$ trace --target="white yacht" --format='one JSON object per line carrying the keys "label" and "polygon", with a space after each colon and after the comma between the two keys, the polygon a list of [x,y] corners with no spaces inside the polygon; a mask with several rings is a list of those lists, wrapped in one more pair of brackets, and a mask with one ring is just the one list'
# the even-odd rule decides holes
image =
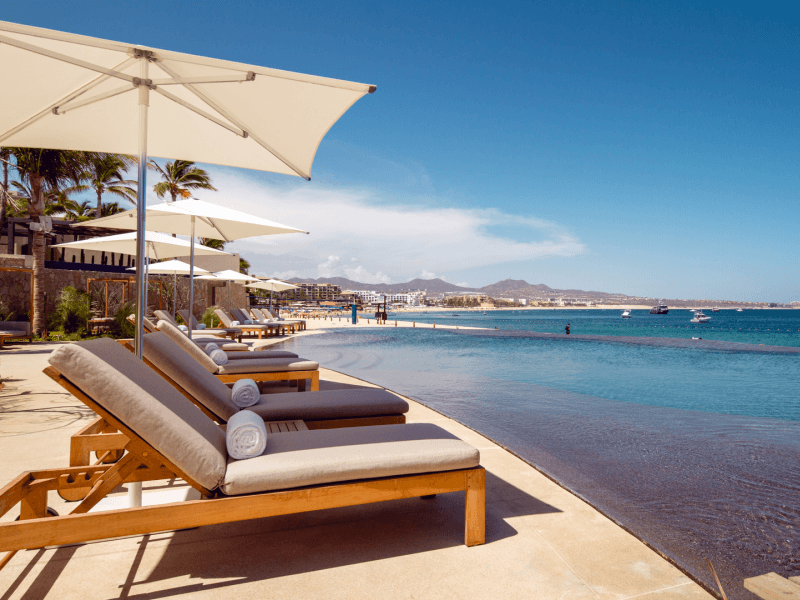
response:
{"label": "white yacht", "polygon": [[695,313],[694,318],[690,322],[695,324],[702,323],[708,323],[712,318],[707,316],[703,313],[699,311]]}
{"label": "white yacht", "polygon": [[631,313],[630,309],[627,309],[622,312],[622,318],[631,318]]}
{"label": "white yacht", "polygon": [[737,307],[736,312],[743,312],[743,309],[742,308],[738,308]]}

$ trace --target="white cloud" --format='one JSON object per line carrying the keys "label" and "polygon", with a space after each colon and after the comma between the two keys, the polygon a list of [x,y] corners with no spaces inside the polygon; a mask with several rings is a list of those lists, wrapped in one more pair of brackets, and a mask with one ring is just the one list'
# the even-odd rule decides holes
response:
{"label": "white cloud", "polygon": [[[436,273],[454,273],[467,269],[514,261],[573,256],[586,252],[585,245],[557,224],[539,219],[508,214],[495,209],[463,209],[387,202],[378,192],[367,189],[328,189],[312,184],[278,184],[262,181],[260,176],[243,171],[227,169],[214,174],[214,184],[221,191],[198,194],[201,198],[308,231],[311,235],[275,235],[236,241],[225,248],[243,254],[254,266],[254,270],[272,272],[275,276],[326,277],[342,276],[366,283],[401,282],[417,277],[425,278],[444,277]],[[505,226],[524,231],[533,241],[519,241],[490,233],[488,229]],[[345,263],[340,256],[353,257]]]}

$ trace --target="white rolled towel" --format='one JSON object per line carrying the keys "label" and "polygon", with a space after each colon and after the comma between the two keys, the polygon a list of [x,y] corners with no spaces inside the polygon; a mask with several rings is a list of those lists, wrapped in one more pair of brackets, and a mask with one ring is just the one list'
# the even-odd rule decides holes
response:
{"label": "white rolled towel", "polygon": [[213,361],[214,363],[221,366],[227,364],[228,360],[227,354],[223,351],[219,349],[209,352],[209,356]]}
{"label": "white rolled towel", "polygon": [[210,355],[214,350],[219,350],[219,346],[215,343],[209,343],[205,345],[205,352]]}
{"label": "white rolled towel", "polygon": [[233,384],[231,394],[231,398],[234,404],[241,409],[251,406],[257,403],[260,397],[260,392],[256,383],[251,379],[240,379]]}
{"label": "white rolled towel", "polygon": [[239,461],[259,456],[265,451],[267,443],[267,433],[263,418],[248,410],[242,410],[231,417],[228,421],[226,431],[226,443],[228,454]]}
{"label": "white rolled towel", "polygon": [[242,324],[238,322],[240,321],[231,321],[231,327],[237,327],[235,326],[240,325]]}
{"label": "white rolled towel", "polygon": [[178,327],[181,331],[186,332],[188,331],[188,327],[185,325],[178,325]]}
{"label": "white rolled towel", "polygon": [[244,324],[253,324],[253,321],[249,319],[246,319],[244,322]]}

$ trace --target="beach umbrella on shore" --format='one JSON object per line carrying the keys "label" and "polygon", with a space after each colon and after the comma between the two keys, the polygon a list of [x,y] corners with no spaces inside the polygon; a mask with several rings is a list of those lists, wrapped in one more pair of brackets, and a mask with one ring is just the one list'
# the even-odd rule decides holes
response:
{"label": "beach umbrella on shore", "polygon": [[[310,170],[319,144],[333,124],[363,95],[376,91],[373,86],[191,55],[0,21],[0,62],[3,66],[3,82],[13,93],[4,95],[0,103],[0,145],[123,153],[138,155],[138,207],[145,207],[147,155],[263,170],[309,178]],[[135,229],[138,233],[136,276],[138,284],[136,354],[141,358],[142,320],[145,297],[144,277],[146,213],[138,210]]]}
{"label": "beach umbrella on shore", "polygon": [[246,284],[246,287],[265,290],[270,290],[270,309],[272,308],[273,292],[279,292],[291,289],[296,289],[300,286],[293,285],[279,280],[271,279],[266,280],[260,280],[256,283],[252,283]]}
{"label": "beach umbrella on shore", "polygon": [[254,277],[231,270],[223,270],[225,271],[215,272],[206,276],[198,277],[198,279],[216,279],[226,281],[228,289],[228,310],[230,314],[231,304],[230,295],[232,282],[255,282],[259,281],[258,278]]}
{"label": "beach umbrella on shore", "polygon": [[[177,260],[171,260],[148,265],[148,274],[173,274],[173,295],[172,310],[171,314],[175,319],[177,288],[177,275],[190,275],[190,265],[184,262]],[[195,266],[192,271],[207,275],[208,271]],[[192,280],[191,285],[194,285]]]}
{"label": "beach umbrella on shore", "polygon": [[[192,251],[192,245],[189,241],[152,231],[146,231],[145,236],[146,259],[143,266],[145,271],[143,287],[147,290],[148,274],[154,270],[149,264],[151,259],[157,260],[176,257],[187,257]],[[52,248],[75,249],[101,251],[132,255],[137,255],[139,245],[136,232],[93,238],[53,245]],[[208,255],[230,255],[230,253],[203,246],[197,249],[197,254]],[[189,266],[185,263],[178,263],[184,265],[188,274]],[[130,270],[135,270],[139,268],[138,260],[137,265]]]}
{"label": "beach umbrella on shore", "polygon": [[[249,237],[289,233],[308,233],[308,232],[232,209],[192,198],[152,206],[146,209],[147,217],[147,229],[190,236],[191,248],[207,248],[194,245],[195,236],[222,240],[226,242]],[[132,210],[87,222],[75,224],[77,226],[107,227],[118,229],[134,229],[137,224],[137,210]],[[260,281],[256,278],[240,279],[245,275],[229,270],[224,272],[230,276],[229,281]],[[193,306],[193,274],[190,270],[190,306]],[[190,265],[194,264],[193,254],[190,254]],[[229,311],[230,309],[230,287],[229,289]]]}

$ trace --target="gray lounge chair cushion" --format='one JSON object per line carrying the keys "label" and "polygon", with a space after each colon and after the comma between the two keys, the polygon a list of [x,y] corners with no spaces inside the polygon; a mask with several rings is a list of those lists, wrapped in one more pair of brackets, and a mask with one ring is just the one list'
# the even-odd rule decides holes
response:
{"label": "gray lounge chair cushion", "polygon": [[340,419],[403,414],[408,412],[409,406],[405,400],[383,389],[377,388],[364,388],[297,393],[264,394],[260,398],[258,403],[247,408],[260,416],[266,421],[291,420],[295,419],[308,420],[319,420]]}
{"label": "gray lounge chair cushion", "polygon": [[234,360],[272,359],[297,359],[298,355],[289,351],[277,350],[256,350],[248,352],[232,352],[227,355],[229,361]]}
{"label": "gray lounge chair cushion", "polygon": [[[224,433],[194,405],[164,379],[114,340],[107,338],[59,346],[50,356],[49,363],[95,401],[123,422],[190,477],[208,489],[214,489],[221,483],[226,469],[227,452]],[[150,333],[145,338],[159,335]]]}
{"label": "gray lounge chair cushion", "polygon": [[319,363],[299,358],[289,358],[287,359],[233,360],[224,365],[220,365],[217,374],[224,375],[248,373],[256,374],[263,373],[297,371],[316,371],[319,367]]}
{"label": "gray lounge chair cushion", "polygon": [[247,344],[235,342],[227,342],[221,339],[205,338],[195,339],[193,335],[192,340],[205,351],[205,347],[210,343],[214,343],[222,350],[226,352],[231,352],[231,355],[228,355],[229,359],[234,355],[240,354],[244,355],[249,354],[250,347]]}
{"label": "gray lounge chair cushion", "polygon": [[182,349],[203,366],[207,370],[211,373],[218,373],[219,366],[198,346],[194,343],[176,327],[172,324],[161,319],[157,324],[158,330],[169,336]]}
{"label": "gray lounge chair cushion", "polygon": [[290,488],[333,482],[472,468],[479,465],[479,451],[436,425],[424,423],[306,431],[287,433],[270,434],[265,452],[259,457],[238,461],[230,458],[221,489],[225,494],[235,495]]}
{"label": "gray lounge chair cushion", "polygon": [[147,340],[143,342],[143,353],[145,357],[190,395],[216,415],[226,421],[240,409],[231,402],[231,390],[216,377],[205,369],[200,363],[187,353],[169,336],[164,331],[146,336]]}

